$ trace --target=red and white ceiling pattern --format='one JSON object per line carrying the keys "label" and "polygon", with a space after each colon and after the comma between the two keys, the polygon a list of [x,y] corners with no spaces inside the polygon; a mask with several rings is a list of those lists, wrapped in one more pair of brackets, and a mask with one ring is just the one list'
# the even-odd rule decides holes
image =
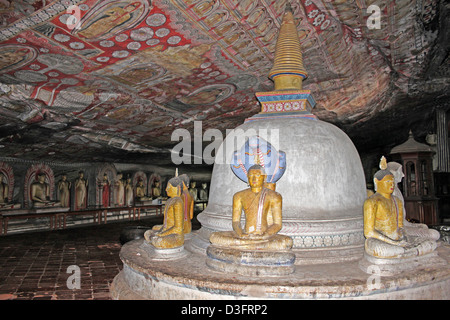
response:
{"label": "red and white ceiling pattern", "polygon": [[[282,14],[287,0],[165,0],[145,1],[96,0],[16,1],[0,0],[0,69],[1,95],[0,124],[22,127],[33,124],[50,130],[52,144],[39,144],[39,137],[25,149],[6,148],[18,137],[3,137],[1,141],[7,156],[24,157],[28,151],[38,157],[61,153],[75,157],[86,148],[100,151],[103,146],[138,152],[154,152],[174,144],[170,139],[173,130],[180,127],[192,128],[194,120],[203,120],[203,128],[232,129],[260,110],[254,92],[272,90],[273,85],[267,76],[273,62],[273,56]],[[426,57],[438,33],[427,26],[435,21],[438,1],[429,0],[363,1],[302,0],[291,2],[303,51],[304,64],[309,76],[303,88],[312,90],[317,106],[314,112],[319,118],[329,122],[343,119],[356,122],[368,119],[376,112],[389,106],[392,87],[398,92],[407,94],[411,79],[420,78],[426,66]],[[380,8],[381,29],[367,29],[367,19],[373,14],[366,9],[373,3]]]}

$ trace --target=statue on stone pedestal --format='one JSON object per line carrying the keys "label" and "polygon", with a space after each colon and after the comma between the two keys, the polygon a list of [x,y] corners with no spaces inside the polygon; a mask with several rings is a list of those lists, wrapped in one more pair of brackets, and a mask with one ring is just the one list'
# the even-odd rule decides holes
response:
{"label": "statue on stone pedestal", "polygon": [[62,207],[69,207],[70,205],[70,192],[71,184],[72,183],[67,180],[67,175],[63,173],[61,179],[58,183],[59,198]]}
{"label": "statue on stone pedestal", "polygon": [[37,180],[31,184],[31,200],[33,203],[33,207],[37,208],[53,206],[59,206],[61,202],[57,202],[50,200],[50,189],[49,185],[45,181],[45,173],[37,173]]}
{"label": "statue on stone pedestal", "polygon": [[87,190],[88,182],[84,177],[84,173],[83,171],[79,171],[79,175],[77,179],[76,179],[74,183],[75,193],[75,210],[84,209],[87,207]]}
{"label": "statue on stone pedestal", "polygon": [[[250,249],[287,250],[292,248],[293,242],[291,238],[287,236],[276,234],[282,229],[282,198],[280,194],[263,186],[267,177],[263,167],[259,165],[254,165],[248,169],[248,181],[250,188],[236,193],[233,197],[233,202],[232,225],[233,231],[215,232],[211,234],[210,241],[213,245],[233,248],[246,249]],[[241,227],[241,214],[244,210],[245,218],[245,226],[243,230]]]}
{"label": "statue on stone pedestal", "polygon": [[164,221],[163,225],[156,225],[151,230],[147,230],[144,235],[146,241],[152,244],[155,248],[162,249],[168,249],[177,248],[183,246],[184,242],[184,206],[182,198],[181,199],[183,188],[183,180],[179,177],[175,177],[170,179],[167,185],[166,192],[169,198],[165,204],[164,215]]}
{"label": "statue on stone pedestal", "polygon": [[380,164],[380,170],[375,173],[374,180],[376,188],[376,193],[366,200],[364,204],[364,234],[366,238],[365,245],[365,252],[370,256],[377,258],[406,258],[416,256],[424,255],[433,251],[437,246],[436,242],[426,237],[417,236],[408,234],[404,227],[404,208],[400,199],[393,195],[395,187],[394,175],[387,168],[386,158],[382,157]]}

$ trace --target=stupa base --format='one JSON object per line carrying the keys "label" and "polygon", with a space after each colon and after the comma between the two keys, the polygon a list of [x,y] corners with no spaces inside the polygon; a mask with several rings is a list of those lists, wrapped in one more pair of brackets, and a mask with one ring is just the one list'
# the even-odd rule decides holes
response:
{"label": "stupa base", "polygon": [[283,276],[293,273],[295,269],[294,264],[295,258],[295,254],[289,251],[274,251],[252,250],[242,250],[226,248],[210,245],[207,250],[206,265],[214,270],[226,273],[250,276]]}
{"label": "stupa base", "polygon": [[377,274],[381,276],[391,276],[421,268],[437,267],[446,265],[448,262],[438,256],[437,251],[434,251],[430,253],[422,256],[418,256],[403,258],[390,259],[373,257],[365,253],[363,258],[359,262],[360,269],[370,274]]}
{"label": "stupa base", "polygon": [[111,287],[111,295],[113,299],[168,299],[189,300],[212,299],[450,299],[450,246],[444,244],[437,248],[438,257],[448,262],[444,265],[412,268],[394,276],[384,276],[374,280],[375,275],[366,273],[360,269],[358,261],[348,261],[332,264],[296,265],[293,273],[288,275],[272,277],[247,276],[215,271],[206,266],[207,255],[188,251],[186,258],[165,261],[150,259],[143,246],[144,239],[127,242],[122,248],[120,255],[124,265],[123,269],[115,278]]}

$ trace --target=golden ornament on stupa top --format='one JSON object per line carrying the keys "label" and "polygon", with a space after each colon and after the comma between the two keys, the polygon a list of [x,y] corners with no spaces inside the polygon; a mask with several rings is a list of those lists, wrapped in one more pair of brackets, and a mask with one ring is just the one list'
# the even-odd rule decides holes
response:
{"label": "golden ornament on stupa top", "polygon": [[251,121],[284,117],[296,117],[317,120],[317,117],[310,112],[314,107],[316,103],[309,90],[302,89],[302,82],[308,75],[303,65],[303,60],[300,43],[292,9],[288,2],[285,12],[284,12],[276,45],[275,53],[274,64],[268,75],[269,78],[274,81],[275,87],[273,91],[267,92],[257,92],[255,95],[261,105],[261,112],[245,120],[245,122]]}
{"label": "golden ornament on stupa top", "polygon": [[269,73],[269,78],[273,80],[275,84],[275,90],[302,90],[302,80],[308,77],[303,65],[303,60],[299,38],[292,10],[290,3],[288,3],[283,17],[276,45],[274,64]]}

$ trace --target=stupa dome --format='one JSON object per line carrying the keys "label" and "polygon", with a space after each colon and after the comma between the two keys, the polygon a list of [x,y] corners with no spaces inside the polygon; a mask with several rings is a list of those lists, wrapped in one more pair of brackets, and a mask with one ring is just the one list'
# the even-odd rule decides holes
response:
{"label": "stupa dome", "polygon": [[[260,113],[248,119],[227,136],[216,156],[212,175],[208,207],[197,216],[202,227],[191,240],[191,249],[205,253],[211,232],[232,230],[232,210],[233,194],[247,188],[246,183],[234,174],[239,166],[246,172],[242,160],[247,161],[251,152],[256,162],[263,161],[265,156],[273,165],[274,159],[273,154],[280,154],[278,173],[284,172],[276,183],[276,190],[283,197],[282,210],[283,220],[281,233],[292,237],[294,244],[293,249],[296,254],[296,264],[327,263],[361,258],[364,250],[363,219],[363,207],[366,196],[365,178],[358,152],[347,135],[334,125],[319,120],[310,112],[315,103],[310,90],[302,90],[302,79],[306,77],[297,32],[295,26],[291,8],[287,6],[282,22],[276,48],[274,66],[269,75],[275,82],[275,91],[255,94],[263,107]],[[246,140],[256,138],[261,138],[275,149],[269,152],[260,150],[244,153],[240,163],[236,161],[235,151],[241,150]],[[235,166],[232,171],[230,163]]]}
{"label": "stupa dome", "polygon": [[231,230],[232,202],[234,193],[249,187],[230,170],[230,160],[235,150],[227,146],[236,145],[235,141],[242,139],[242,134],[267,133],[267,140],[278,150],[286,152],[286,171],[276,184],[276,191],[283,196],[283,227],[280,233],[293,237],[297,263],[321,263],[360,258],[363,252],[364,239],[363,232],[363,205],[366,198],[365,178],[360,158],[353,144],[346,134],[335,126],[326,122],[304,118],[285,118],[250,121],[238,127],[227,136],[217,156],[212,175],[209,203],[205,211],[199,214],[198,219],[202,226],[192,243],[198,249],[204,250],[209,244],[210,232]]}

